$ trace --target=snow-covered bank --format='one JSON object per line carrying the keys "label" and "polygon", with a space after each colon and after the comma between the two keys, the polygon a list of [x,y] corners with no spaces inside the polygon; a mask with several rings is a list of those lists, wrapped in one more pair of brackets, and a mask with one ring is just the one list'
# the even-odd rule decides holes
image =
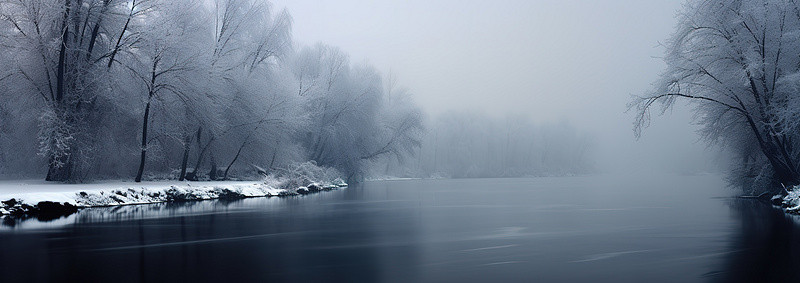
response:
{"label": "snow-covered bank", "polygon": [[288,178],[268,177],[260,181],[225,181],[191,182],[165,181],[135,183],[131,182],[107,182],[91,184],[71,184],[49,183],[37,181],[0,181],[0,215],[33,215],[46,214],[61,215],[73,212],[80,208],[93,207],[127,205],[167,202],[218,199],[232,199],[256,197],[286,196],[311,193],[326,190],[330,190],[348,186],[341,179],[325,182],[314,182]]}
{"label": "snow-covered bank", "polygon": [[789,190],[788,190],[782,200],[781,205],[787,212],[794,214],[800,214],[800,186],[796,186]]}

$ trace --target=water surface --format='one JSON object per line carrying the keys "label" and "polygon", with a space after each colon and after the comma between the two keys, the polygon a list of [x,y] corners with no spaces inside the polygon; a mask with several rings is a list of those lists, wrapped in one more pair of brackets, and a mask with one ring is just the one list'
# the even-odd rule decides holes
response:
{"label": "water surface", "polygon": [[375,181],[341,190],[299,197],[246,199],[232,202],[212,201],[89,209],[56,221],[5,221],[0,231],[0,272],[3,278],[26,282],[62,280],[81,281],[249,281],[434,282],[515,281],[519,282],[578,281],[642,282],[646,280],[680,282],[720,282],[800,279],[800,232],[792,217],[760,202],[735,200],[718,175],[680,176],[620,177],[604,176],[549,178]]}

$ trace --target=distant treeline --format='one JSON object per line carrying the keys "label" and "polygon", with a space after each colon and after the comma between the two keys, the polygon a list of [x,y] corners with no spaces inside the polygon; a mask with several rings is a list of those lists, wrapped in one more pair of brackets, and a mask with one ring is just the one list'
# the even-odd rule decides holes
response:
{"label": "distant treeline", "polygon": [[539,125],[524,117],[512,116],[501,119],[493,118],[486,115],[467,112],[451,112],[442,115],[430,123],[416,159],[403,163],[397,162],[386,164],[384,168],[376,165],[374,175],[414,177],[451,177],[455,178],[486,177],[558,176],[593,173],[593,142],[590,136],[580,132],[566,122]]}

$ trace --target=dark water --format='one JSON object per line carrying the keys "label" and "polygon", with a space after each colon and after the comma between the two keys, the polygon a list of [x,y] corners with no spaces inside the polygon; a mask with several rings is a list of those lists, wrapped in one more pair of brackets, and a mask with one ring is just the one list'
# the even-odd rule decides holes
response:
{"label": "dark water", "polygon": [[300,197],[247,199],[233,202],[212,201],[84,210],[77,214],[51,222],[26,221],[17,223],[6,221],[0,230],[0,282],[70,281],[133,282],[137,281],[296,282],[623,282],[767,282],[772,281],[797,282],[800,277],[800,231],[794,219],[763,203],[730,199],[731,194],[719,176],[668,176],[628,178],[594,177],[514,179],[427,180],[371,182],[343,190]]}

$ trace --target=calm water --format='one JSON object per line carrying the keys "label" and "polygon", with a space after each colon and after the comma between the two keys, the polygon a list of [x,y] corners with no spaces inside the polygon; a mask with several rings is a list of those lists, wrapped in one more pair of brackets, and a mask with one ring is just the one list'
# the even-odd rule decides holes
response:
{"label": "calm water", "polygon": [[179,204],[165,204],[84,210],[67,218],[46,222],[32,220],[15,223],[6,221],[0,229],[0,276],[4,282],[69,280],[74,281],[250,281],[433,282],[586,281],[639,282],[647,280],[677,282],[715,282],[781,280],[797,282],[800,277],[800,233],[796,221],[767,205],[752,201],[734,200],[719,176],[668,176],[628,178],[596,177],[444,180],[420,180],[371,182],[343,190],[300,197],[247,199],[233,202],[210,201]]}

